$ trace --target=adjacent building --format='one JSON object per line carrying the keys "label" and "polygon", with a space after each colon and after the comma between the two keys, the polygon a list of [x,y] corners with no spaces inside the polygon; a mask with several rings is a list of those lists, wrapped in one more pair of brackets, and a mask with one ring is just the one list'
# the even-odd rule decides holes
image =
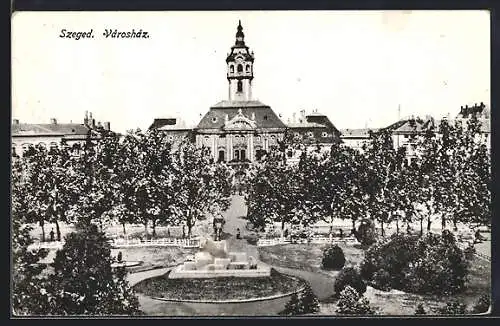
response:
{"label": "adjacent building", "polygon": [[481,142],[485,144],[488,150],[492,149],[491,148],[491,114],[490,109],[483,102],[470,106],[461,106],[461,110],[455,119],[461,122],[464,129],[467,125],[467,121],[471,119],[473,115],[477,118],[480,126],[479,129],[479,134],[476,139],[476,141]]}
{"label": "adjacent building", "polygon": [[75,152],[79,152],[83,145],[88,138],[97,139],[101,136],[101,131],[110,131],[110,123],[106,122],[102,124],[94,119],[91,112],[86,112],[83,123],[60,123],[54,118],[50,119],[50,123],[41,124],[39,123],[25,123],[21,122],[17,119],[13,120],[11,128],[12,150],[12,156],[22,156],[24,152],[31,146],[43,146],[47,148],[56,147],[60,146],[63,141]]}
{"label": "adjacent building", "polygon": [[341,136],[340,137],[343,145],[353,148],[360,151],[363,151],[365,146],[366,146],[370,143],[371,135],[379,130],[378,129],[360,128],[355,129],[340,129]]}

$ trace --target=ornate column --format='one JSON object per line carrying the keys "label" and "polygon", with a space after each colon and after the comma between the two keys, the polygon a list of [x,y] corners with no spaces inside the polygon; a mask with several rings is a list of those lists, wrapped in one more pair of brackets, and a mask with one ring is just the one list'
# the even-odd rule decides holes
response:
{"label": "ornate column", "polygon": [[227,160],[225,161],[229,162],[232,158],[232,136],[233,135],[229,134],[227,136]]}

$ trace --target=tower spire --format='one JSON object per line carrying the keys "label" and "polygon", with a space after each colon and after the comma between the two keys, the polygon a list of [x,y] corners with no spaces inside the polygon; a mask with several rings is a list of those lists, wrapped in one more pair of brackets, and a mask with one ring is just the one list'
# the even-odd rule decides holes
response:
{"label": "tower spire", "polygon": [[245,45],[244,38],[243,28],[241,24],[241,20],[239,20],[238,27],[237,26],[236,40],[235,45],[239,46],[243,46]]}

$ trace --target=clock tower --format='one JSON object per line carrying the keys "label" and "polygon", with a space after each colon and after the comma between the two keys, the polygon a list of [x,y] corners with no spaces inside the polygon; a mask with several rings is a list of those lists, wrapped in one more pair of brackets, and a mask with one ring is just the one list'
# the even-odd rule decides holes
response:
{"label": "clock tower", "polygon": [[253,70],[254,56],[253,52],[250,52],[248,46],[245,45],[243,29],[241,25],[241,21],[240,20],[237,29],[235,45],[231,46],[231,51],[226,58],[227,70],[229,101],[248,101],[252,100],[252,90]]}

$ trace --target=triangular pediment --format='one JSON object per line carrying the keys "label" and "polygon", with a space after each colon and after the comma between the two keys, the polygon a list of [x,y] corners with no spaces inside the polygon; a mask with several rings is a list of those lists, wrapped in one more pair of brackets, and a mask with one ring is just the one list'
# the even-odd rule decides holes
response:
{"label": "triangular pediment", "polygon": [[237,115],[230,120],[225,123],[223,128],[226,130],[252,130],[256,128],[256,122],[250,119],[243,115],[241,110],[240,108]]}

